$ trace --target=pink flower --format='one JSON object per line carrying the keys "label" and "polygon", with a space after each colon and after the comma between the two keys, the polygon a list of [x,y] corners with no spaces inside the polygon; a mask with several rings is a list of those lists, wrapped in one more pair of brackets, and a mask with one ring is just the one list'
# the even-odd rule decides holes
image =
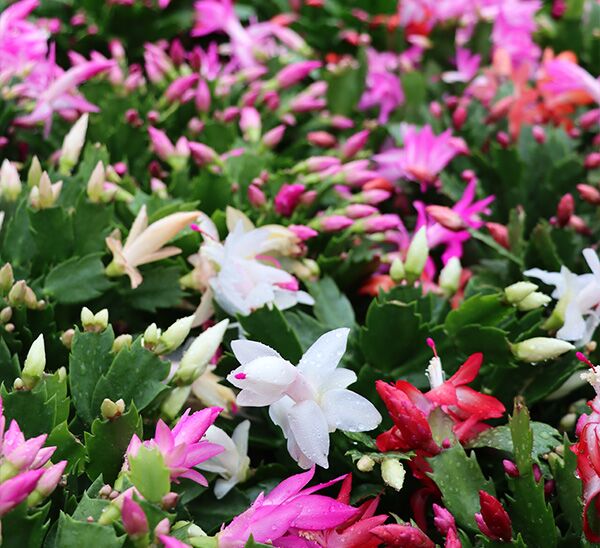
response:
{"label": "pink flower", "polygon": [[30,470],[22,473],[1,483],[0,484],[0,516],[3,516],[26,499],[35,488],[37,483],[44,471],[42,468],[35,470]]}
{"label": "pink flower", "polygon": [[154,438],[143,442],[135,434],[132,438],[126,453],[126,460],[131,456],[135,456],[142,445],[149,448],[157,448],[163,456],[165,464],[170,470],[171,479],[176,481],[180,478],[187,478],[204,486],[208,484],[204,476],[194,469],[194,466],[219,454],[224,450],[221,446],[201,440],[209,426],[213,424],[222,409],[217,407],[211,407],[191,414],[188,408],[172,431],[161,419],[157,423]]}
{"label": "pink flower", "polygon": [[427,125],[419,130],[414,126],[405,124],[403,134],[403,149],[393,148],[377,155],[373,158],[379,165],[379,172],[381,176],[390,179],[406,179],[420,183],[422,188],[434,184],[439,174],[446,166],[459,152],[457,144],[452,137],[451,131],[447,130],[438,136],[434,134],[431,126]]}
{"label": "pink flower", "polygon": [[272,542],[277,546],[277,539],[284,536],[292,528],[308,531],[318,531],[335,528],[358,514],[359,510],[326,496],[312,494],[343,479],[345,476],[308,488],[304,488],[314,475],[314,467],[308,471],[293,476],[283,481],[267,495],[260,494],[250,508],[238,516],[218,534],[219,544],[231,548],[242,548],[252,534],[255,541],[263,543]]}
{"label": "pink flower", "polygon": [[306,188],[304,185],[295,183],[296,184],[283,184],[274,199],[274,206],[277,213],[286,217],[290,217],[300,202],[300,199]]}
{"label": "pink flower", "polygon": [[481,55],[477,54],[472,54],[468,49],[462,48],[457,48],[456,57],[456,71],[450,71],[442,74],[442,80],[447,83],[451,83],[458,82],[467,83],[471,81],[478,71],[481,59]]}
{"label": "pink flower", "polygon": [[[547,78],[542,84],[543,89],[559,96],[573,92],[583,92],[590,96],[594,101],[600,105],[600,80],[594,77],[588,72],[575,63],[558,59],[546,62],[543,66],[544,72]],[[556,97],[555,101],[560,101],[560,97]]]}

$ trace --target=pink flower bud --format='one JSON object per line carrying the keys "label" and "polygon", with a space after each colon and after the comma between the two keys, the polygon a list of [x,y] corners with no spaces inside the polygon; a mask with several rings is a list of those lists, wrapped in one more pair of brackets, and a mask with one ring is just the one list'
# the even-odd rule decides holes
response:
{"label": "pink flower bud", "polygon": [[402,226],[402,223],[399,216],[395,214],[384,214],[375,217],[365,218],[361,222],[366,233],[370,233],[381,232],[398,228]]}
{"label": "pink flower bud", "polygon": [[482,533],[492,540],[496,541],[509,542],[512,538],[512,526],[510,518],[508,514],[499,501],[493,496],[480,489],[479,496],[481,509],[480,513],[475,514],[475,520]]}
{"label": "pink flower bud", "polygon": [[43,469],[43,474],[37,484],[36,489],[44,498],[48,496],[52,493],[59,483],[67,463],[67,461],[61,461],[59,462],[49,467],[50,468]]}
{"label": "pink flower bud", "polygon": [[296,84],[305,78],[311,72],[321,66],[320,61],[302,61],[293,63],[283,68],[275,77],[278,85],[281,88],[286,88]]}
{"label": "pink flower bud", "polygon": [[272,111],[276,111],[280,105],[280,97],[278,93],[274,90],[270,90],[264,94],[263,99],[267,108]]}
{"label": "pink flower bud", "polygon": [[564,14],[567,8],[566,0],[554,0],[552,4],[551,13],[552,18],[557,19],[561,19]]}
{"label": "pink flower bud", "polygon": [[432,101],[429,106],[429,111],[434,118],[439,119],[442,115],[442,107],[440,103],[436,101]]}
{"label": "pink flower bud", "polygon": [[117,39],[112,39],[109,43],[109,48],[110,54],[114,59],[119,60],[123,60],[126,54],[123,45],[121,41]]}
{"label": "pink flower bud", "polygon": [[263,145],[270,149],[275,148],[281,141],[284,135],[286,129],[286,125],[278,125],[264,134],[262,140]]}
{"label": "pink flower bud", "polygon": [[378,204],[386,200],[391,196],[391,192],[384,190],[374,188],[369,190],[363,190],[359,195],[361,200],[368,204]]}
{"label": "pink flower bud", "polygon": [[452,114],[452,118],[453,126],[455,130],[460,131],[467,119],[467,114],[468,116],[467,110],[463,105],[459,105]]}
{"label": "pink flower bud", "polygon": [[577,189],[581,198],[585,201],[593,205],[600,205],[600,190],[593,186],[585,184],[577,184]]}
{"label": "pink flower bud", "polygon": [[121,177],[126,174],[128,170],[127,165],[125,162],[118,162],[113,165],[113,168],[117,174]]}
{"label": "pink flower bud", "polygon": [[600,167],[600,152],[593,152],[586,156],[584,163],[584,167],[587,169],[595,169],[599,167]]}
{"label": "pink flower bud", "polygon": [[519,477],[520,474],[518,469],[515,463],[507,459],[503,459],[502,463],[505,473],[509,476],[514,478]]}
{"label": "pink flower bud", "polygon": [[320,226],[323,231],[328,232],[335,232],[343,230],[347,228],[352,225],[354,221],[347,217],[340,215],[334,215],[327,217],[323,217],[318,220]]}
{"label": "pink flower bud", "polygon": [[335,129],[342,130],[349,129],[354,127],[354,122],[349,118],[339,115],[334,115],[331,119],[331,126]]}
{"label": "pink flower bud", "polygon": [[306,166],[309,172],[319,172],[332,167],[336,167],[340,166],[341,162],[339,158],[328,156],[317,156],[309,158],[305,162]]}
{"label": "pink flower bud", "polygon": [[307,226],[303,225],[291,225],[287,228],[294,233],[300,240],[305,241],[318,235],[317,231]]}
{"label": "pink flower bud", "polygon": [[248,199],[251,204],[255,207],[262,207],[266,202],[266,197],[264,193],[258,186],[251,184],[248,188]]}
{"label": "pink flower bud", "polygon": [[208,146],[202,143],[194,142],[188,142],[188,146],[190,150],[192,157],[197,164],[201,166],[215,162],[218,158],[218,155],[215,150]]}
{"label": "pink flower bud", "polygon": [[356,155],[359,151],[363,149],[367,142],[370,134],[369,130],[363,130],[351,136],[344,144],[341,151],[343,157],[347,159],[352,157]]}
{"label": "pink flower bud", "polygon": [[149,530],[149,526],[147,518],[141,506],[130,497],[126,496],[123,501],[122,511],[121,511],[123,526],[128,536],[133,537],[139,537],[145,535]]}
{"label": "pink flower bud", "polygon": [[598,127],[600,124],[600,108],[596,108],[588,111],[579,117],[579,123],[583,129],[588,130],[592,128]]}
{"label": "pink flower bud", "polygon": [[345,214],[349,217],[355,219],[366,217],[378,213],[378,209],[373,206],[365,204],[352,204],[346,207]]}
{"label": "pink flower bud", "polygon": [[431,205],[426,207],[426,212],[438,223],[449,230],[458,231],[465,228],[465,223],[461,216],[449,207],[436,205]]}
{"label": "pink flower bud", "polygon": [[433,505],[434,519],[434,524],[436,528],[440,533],[442,535],[446,536],[451,529],[455,529],[456,525],[455,520],[451,513],[446,509],[434,503]]}
{"label": "pink flower bud", "polygon": [[509,135],[505,132],[503,131],[499,131],[496,135],[496,140],[503,148],[507,148],[510,144],[510,139]]}
{"label": "pink flower bud", "polygon": [[148,128],[152,149],[161,159],[166,160],[171,156],[175,155],[176,151],[174,146],[166,134],[166,133],[151,126]]}
{"label": "pink flower bud", "polygon": [[319,98],[314,97],[306,95],[300,95],[290,101],[290,108],[292,112],[299,113],[304,113],[322,109],[322,108],[326,107],[327,103],[325,99]]}
{"label": "pink flower bud", "polygon": [[181,42],[177,37],[171,43],[169,50],[169,55],[175,66],[179,67],[185,62],[186,52]]}
{"label": "pink flower bud", "polygon": [[537,143],[542,144],[546,141],[546,135],[545,130],[542,126],[538,125],[536,125],[532,127],[532,134]]}
{"label": "pink flower bud", "polygon": [[195,103],[196,109],[200,112],[208,112],[210,109],[211,101],[211,97],[210,90],[207,83],[204,79],[199,79],[195,94]]}
{"label": "pink flower bud", "polygon": [[461,177],[464,181],[469,182],[477,177],[473,170],[467,169],[468,170],[463,170],[461,174]]}
{"label": "pink flower bud", "polygon": [[508,236],[508,231],[507,227],[501,224],[492,222],[487,222],[485,225],[493,239],[500,245],[508,250],[510,246]]}
{"label": "pink flower bud", "polygon": [[315,146],[322,148],[330,148],[335,147],[337,143],[337,139],[331,134],[327,132],[323,131],[316,131],[307,133],[307,139],[309,143]]}
{"label": "pink flower bud", "polygon": [[300,198],[300,203],[304,205],[311,205],[316,199],[319,193],[315,190],[310,190],[303,193]]}
{"label": "pink flower bud", "polygon": [[392,524],[380,525],[371,529],[371,533],[381,540],[385,546],[431,548],[435,548],[435,543],[422,531],[418,528],[410,525]]}
{"label": "pink flower bud", "polygon": [[561,199],[557,207],[557,222],[560,227],[564,227],[568,224],[570,219],[574,212],[575,205],[573,196],[567,192]]}
{"label": "pink flower bud", "polygon": [[165,93],[165,98],[170,102],[180,101],[185,92],[192,88],[199,78],[199,75],[195,74],[191,74],[184,76],[180,77],[175,80],[170,84]]}
{"label": "pink flower bud", "polygon": [[259,112],[253,107],[243,107],[241,111],[239,124],[246,140],[256,142],[260,137],[262,124]]}
{"label": "pink flower bud", "polygon": [[291,216],[293,212],[300,202],[300,198],[306,187],[301,184],[285,184],[284,183],[275,197],[274,204],[276,212],[287,217]]}

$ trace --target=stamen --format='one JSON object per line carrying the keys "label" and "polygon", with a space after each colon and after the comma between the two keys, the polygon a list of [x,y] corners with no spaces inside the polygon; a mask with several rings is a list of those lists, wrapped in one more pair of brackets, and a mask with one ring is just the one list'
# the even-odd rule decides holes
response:
{"label": "stamen", "polygon": [[431,348],[433,352],[435,357],[439,357],[438,356],[435,343],[433,339],[429,337],[426,340],[427,345]]}

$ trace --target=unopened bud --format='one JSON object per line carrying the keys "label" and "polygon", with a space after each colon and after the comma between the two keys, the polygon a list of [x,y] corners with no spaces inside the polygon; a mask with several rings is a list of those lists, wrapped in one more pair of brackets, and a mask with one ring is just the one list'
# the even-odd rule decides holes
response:
{"label": "unopened bud", "polygon": [[81,322],[85,331],[92,332],[99,332],[107,329],[109,317],[107,309],[103,309],[95,314],[86,307],[83,307],[81,311]]}
{"label": "unopened bud", "polygon": [[529,311],[534,310],[538,308],[547,306],[551,300],[550,297],[540,292],[535,292],[531,293],[517,304],[518,310],[523,311]]}
{"label": "unopened bud", "polygon": [[556,216],[557,222],[560,227],[564,227],[568,224],[570,219],[574,212],[575,206],[574,200],[572,194],[566,193],[561,199],[557,207],[557,212]]}
{"label": "unopened bud", "polygon": [[175,322],[161,334],[157,344],[153,351],[157,354],[162,354],[173,351],[181,345],[188,335],[192,327],[194,316],[193,315],[179,319]]}
{"label": "unopened bud", "polygon": [[0,323],[5,324],[11,320],[12,316],[12,308],[11,308],[7,306],[3,308],[0,312]]}
{"label": "unopened bud", "polygon": [[143,346],[149,349],[153,349],[158,343],[161,331],[154,322],[151,325],[147,327],[144,333],[143,338]]}
{"label": "unopened bud", "polygon": [[404,264],[401,258],[396,257],[392,262],[390,269],[390,275],[392,279],[395,283],[399,283],[405,279],[406,275]]}
{"label": "unopened bud", "polygon": [[11,306],[20,306],[25,304],[25,300],[26,296],[27,288],[26,282],[24,280],[20,280],[13,284],[13,285],[9,292],[7,297],[8,301]]}
{"label": "unopened bud", "polygon": [[5,159],[0,168],[0,194],[8,201],[13,202],[17,200],[21,192],[22,186],[20,178],[17,170],[13,164],[9,160]]}
{"label": "unopened bud", "polygon": [[356,466],[359,471],[367,473],[372,471],[375,465],[375,461],[367,455],[363,455],[356,464]]}
{"label": "unopened bud", "polygon": [[385,483],[397,491],[400,491],[403,485],[405,476],[405,470],[402,464],[399,460],[392,458],[384,458],[384,459],[381,465],[381,469],[382,477]]}
{"label": "unopened bud", "polygon": [[67,349],[71,349],[73,338],[75,333],[74,329],[69,329],[67,330],[61,334],[60,338],[61,342]]}
{"label": "unopened bud", "polygon": [[27,178],[27,185],[30,189],[39,184],[40,178],[42,174],[42,168],[38,158],[34,156],[31,163],[28,173]]}
{"label": "unopened bud", "polygon": [[420,277],[422,273],[429,255],[429,249],[427,240],[426,227],[422,226],[413,237],[408,250],[404,267],[405,267],[406,277],[409,283],[413,283]]}
{"label": "unopened bud", "polygon": [[6,295],[12,287],[14,283],[14,278],[13,271],[12,267],[10,263],[6,263],[0,270],[0,295]]}
{"label": "unopened bud", "polygon": [[91,174],[87,184],[87,195],[91,202],[96,203],[102,202],[104,191],[104,184],[106,180],[104,167],[101,161],[99,161]]}
{"label": "unopened bud", "polygon": [[103,418],[110,420],[114,420],[122,415],[125,411],[125,403],[123,399],[120,399],[115,402],[105,397],[101,405],[101,413]]}
{"label": "unopened bud", "polygon": [[176,506],[179,496],[176,492],[170,492],[162,497],[161,501],[161,505],[164,510],[172,510]]}
{"label": "unopened bud", "polygon": [[525,362],[534,363],[556,358],[561,355],[575,348],[572,344],[559,339],[543,337],[535,337],[518,343],[509,345],[514,356],[520,360]]}
{"label": "unopened bud", "polygon": [[439,277],[438,284],[445,293],[449,296],[454,295],[459,288],[462,271],[462,267],[458,257],[451,257],[447,263],[441,271]]}
{"label": "unopened bud", "polygon": [[120,351],[125,348],[131,348],[133,340],[132,335],[128,334],[123,334],[114,339],[112,347],[112,352],[115,353],[121,352]]}
{"label": "unopened bud", "polygon": [[43,374],[46,363],[46,358],[44,340],[43,335],[40,334],[38,338],[33,343],[27,355],[21,375],[22,380],[26,388],[31,389],[35,386]]}
{"label": "unopened bud", "polygon": [[191,392],[191,385],[179,386],[172,389],[161,404],[161,414],[170,421],[175,419],[185,404]]}
{"label": "unopened bud", "polygon": [[525,281],[521,281],[513,284],[505,288],[504,293],[507,301],[511,304],[516,304],[523,300],[538,289],[537,285],[533,283]]}
{"label": "unopened bud", "polygon": [[89,115],[86,113],[80,117],[67,134],[64,139],[59,162],[59,171],[64,174],[68,175],[77,163],[84,143],[88,125]]}
{"label": "unopened bud", "polygon": [[581,198],[587,202],[593,205],[600,205],[600,190],[593,186],[586,184],[578,184],[576,187]]}
{"label": "unopened bud", "polygon": [[486,227],[490,233],[495,242],[507,249],[511,248],[508,235],[508,231],[507,227],[499,223],[489,222],[486,223]]}
{"label": "unopened bud", "polygon": [[437,205],[431,205],[426,208],[427,213],[437,222],[449,230],[454,231],[464,230],[465,224],[461,216],[449,207]]}

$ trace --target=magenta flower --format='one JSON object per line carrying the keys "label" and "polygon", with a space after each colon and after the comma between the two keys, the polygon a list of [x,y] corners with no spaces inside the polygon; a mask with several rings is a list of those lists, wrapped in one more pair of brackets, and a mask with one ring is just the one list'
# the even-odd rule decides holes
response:
{"label": "magenta flower", "polygon": [[381,53],[371,48],[367,51],[368,69],[366,84],[366,89],[361,98],[358,107],[362,110],[366,110],[378,106],[379,110],[378,122],[383,124],[387,122],[391,113],[404,102],[404,95],[398,75],[391,72],[398,67],[398,59],[396,55],[388,52]]}
{"label": "magenta flower", "polygon": [[[451,257],[461,257],[463,245],[470,237],[467,227],[478,229],[482,227],[484,223],[480,217],[480,213],[489,213],[488,205],[496,198],[492,195],[474,202],[477,183],[477,179],[472,179],[467,185],[461,198],[451,209],[453,219],[460,221],[455,223],[456,230],[452,230],[435,221],[431,215],[427,213],[427,206],[422,201],[415,201],[413,204],[418,214],[415,232],[423,226],[427,226],[427,240],[430,249],[440,245],[447,246],[441,258],[445,265]],[[462,224],[463,230],[459,229]]]}
{"label": "magenta flower", "polygon": [[439,174],[455,156],[459,154],[458,144],[452,136],[451,130],[447,130],[438,136],[434,134],[431,126],[427,125],[419,129],[411,125],[405,125],[403,129],[403,149],[392,148],[373,157],[379,165],[379,172],[381,176],[391,180],[405,179],[420,183],[422,188],[435,183]]}
{"label": "magenta flower", "polygon": [[447,83],[453,83],[457,82],[468,83],[474,78],[478,71],[481,59],[481,55],[477,54],[472,54],[468,49],[462,48],[457,48],[455,61],[456,67],[456,71],[450,71],[442,73],[442,80]]}
{"label": "magenta flower", "polygon": [[283,481],[267,495],[260,494],[250,508],[238,516],[218,534],[219,545],[231,548],[242,548],[252,534],[255,541],[263,543],[272,542],[277,545],[276,539],[284,536],[292,528],[308,531],[318,531],[335,528],[358,514],[359,510],[326,496],[312,494],[344,479],[345,476],[305,489],[305,487],[314,475],[314,467],[307,471],[293,476]]}
{"label": "magenta flower", "polygon": [[557,95],[573,92],[584,92],[590,96],[594,101],[600,105],[600,80],[594,77],[588,72],[575,63],[563,60],[553,60],[544,64],[543,69],[549,81],[542,83],[542,88],[547,91]]}
{"label": "magenta flower", "polygon": [[180,478],[187,478],[204,486],[208,484],[206,478],[192,467],[219,454],[224,450],[221,446],[202,440],[208,427],[213,424],[222,409],[217,407],[211,407],[191,414],[188,408],[172,431],[161,419],[157,422],[154,439],[142,442],[137,435],[133,435],[126,453],[126,462],[129,457],[137,455],[139,449],[142,445],[148,448],[157,448],[162,455],[166,466],[170,469],[171,479],[176,481]]}
{"label": "magenta flower", "polygon": [[12,478],[5,481],[0,484],[0,516],[4,515],[18,505],[32,493],[44,471],[43,469],[37,469],[24,472]]}

